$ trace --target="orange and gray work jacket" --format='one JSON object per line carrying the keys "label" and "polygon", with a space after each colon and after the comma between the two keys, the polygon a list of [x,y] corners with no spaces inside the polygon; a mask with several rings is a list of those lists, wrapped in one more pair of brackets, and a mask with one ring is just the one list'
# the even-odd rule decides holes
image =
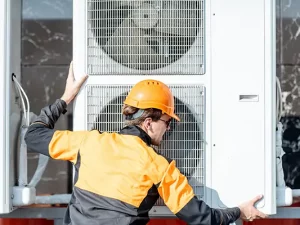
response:
{"label": "orange and gray work jacket", "polygon": [[228,224],[237,220],[241,214],[239,208],[217,209],[211,208],[202,201],[197,199],[187,179],[176,167],[174,161],[167,159],[155,151],[151,146],[151,138],[141,128],[134,126],[127,126],[118,133],[101,133],[95,130],[89,131],[64,131],[54,130],[54,126],[61,114],[66,112],[66,103],[58,98],[55,103],[42,109],[40,115],[29,128],[25,137],[28,149],[48,156],[54,159],[71,161],[75,167],[75,180],[72,196],[65,215],[64,224],[74,225],[145,225],[149,220],[148,213],[160,196],[168,208],[179,218],[189,224],[209,225],[214,224]]}

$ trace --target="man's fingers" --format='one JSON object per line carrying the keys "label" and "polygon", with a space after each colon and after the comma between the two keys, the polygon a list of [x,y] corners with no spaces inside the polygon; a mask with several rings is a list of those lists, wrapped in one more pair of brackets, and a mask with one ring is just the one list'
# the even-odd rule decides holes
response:
{"label": "man's fingers", "polygon": [[262,199],[263,196],[261,195],[256,196],[253,200],[252,198],[252,201],[251,201],[253,205],[258,201],[261,199]]}
{"label": "man's fingers", "polygon": [[261,218],[267,218],[268,216],[260,211],[258,210],[256,210],[256,217]]}
{"label": "man's fingers", "polygon": [[73,61],[71,61],[69,69],[68,78],[66,79],[74,80],[75,79],[73,69]]}
{"label": "man's fingers", "polygon": [[266,218],[269,217],[265,214],[261,212],[258,212],[258,216],[261,218]]}
{"label": "man's fingers", "polygon": [[85,76],[79,78],[79,80],[77,82],[77,86],[80,88],[85,81],[87,80],[88,76],[89,75],[85,75]]}

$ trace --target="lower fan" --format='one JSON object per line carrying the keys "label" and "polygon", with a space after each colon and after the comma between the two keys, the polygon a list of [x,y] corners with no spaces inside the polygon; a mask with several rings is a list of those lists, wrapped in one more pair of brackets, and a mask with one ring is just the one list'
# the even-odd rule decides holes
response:
{"label": "lower fan", "polygon": [[[164,135],[164,140],[161,145],[157,148],[153,146],[159,153],[171,159],[175,160],[178,168],[183,174],[187,176],[196,193],[199,197],[203,197],[204,173],[204,112],[204,88],[201,86],[170,86],[171,89],[175,96],[176,113],[180,118],[181,122],[172,121],[170,130]],[[88,123],[88,129],[96,129],[102,132],[117,132],[124,126],[123,119],[121,112],[123,103],[130,87],[126,86],[97,86],[88,87],[87,95]]]}

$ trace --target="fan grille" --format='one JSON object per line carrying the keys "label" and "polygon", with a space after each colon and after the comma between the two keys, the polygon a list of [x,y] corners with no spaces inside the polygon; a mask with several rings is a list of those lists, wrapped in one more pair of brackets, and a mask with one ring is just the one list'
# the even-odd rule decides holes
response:
{"label": "fan grille", "polygon": [[[181,122],[172,121],[170,130],[166,132],[163,142],[157,151],[169,158],[174,159],[179,170],[188,177],[190,183],[193,188],[195,193],[200,199],[204,197],[204,183],[205,179],[204,154],[204,114],[205,110],[204,97],[204,86],[192,85],[173,86],[169,85],[175,97],[176,113],[181,119]],[[126,96],[131,87],[130,85],[87,85],[85,90],[87,99],[86,103],[87,113],[87,130],[96,129],[102,132],[118,132],[124,126],[123,121],[123,117],[121,113],[121,109]],[[163,205],[161,198],[156,205]]]}
{"label": "fan grille", "polygon": [[90,75],[112,74],[113,75],[125,75],[130,68],[130,74],[136,74],[143,75],[145,72],[153,74],[164,74],[168,75],[177,74],[204,74],[204,0],[174,0],[170,1],[160,0],[143,1],[129,0],[87,0],[87,20],[88,28],[87,55],[88,71]]}

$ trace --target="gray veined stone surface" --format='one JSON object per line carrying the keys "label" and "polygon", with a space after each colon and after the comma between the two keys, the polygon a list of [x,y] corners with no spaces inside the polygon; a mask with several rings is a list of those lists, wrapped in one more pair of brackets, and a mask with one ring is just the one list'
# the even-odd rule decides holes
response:
{"label": "gray veined stone surface", "polygon": [[300,189],[300,88],[300,19],[300,1],[294,0],[277,0],[277,70],[277,75],[281,82],[281,86],[283,94],[283,109],[282,120],[284,132],[283,137],[283,149],[285,153],[283,157],[283,165],[285,177],[285,181],[288,186],[294,189]]}
{"label": "gray veined stone surface", "polygon": [[[29,98],[32,113],[39,114],[42,107],[52,103],[63,94],[70,61],[72,60],[72,0],[23,0],[22,19],[22,85]],[[72,178],[72,170],[69,162],[59,161],[55,161],[50,159],[45,172],[37,187],[37,194],[58,194],[70,192],[70,181]],[[69,105],[67,113],[60,118],[56,125],[55,129],[71,129],[72,111],[72,105]],[[31,152],[28,155],[28,167],[29,180],[33,176],[38,160],[38,154]]]}

